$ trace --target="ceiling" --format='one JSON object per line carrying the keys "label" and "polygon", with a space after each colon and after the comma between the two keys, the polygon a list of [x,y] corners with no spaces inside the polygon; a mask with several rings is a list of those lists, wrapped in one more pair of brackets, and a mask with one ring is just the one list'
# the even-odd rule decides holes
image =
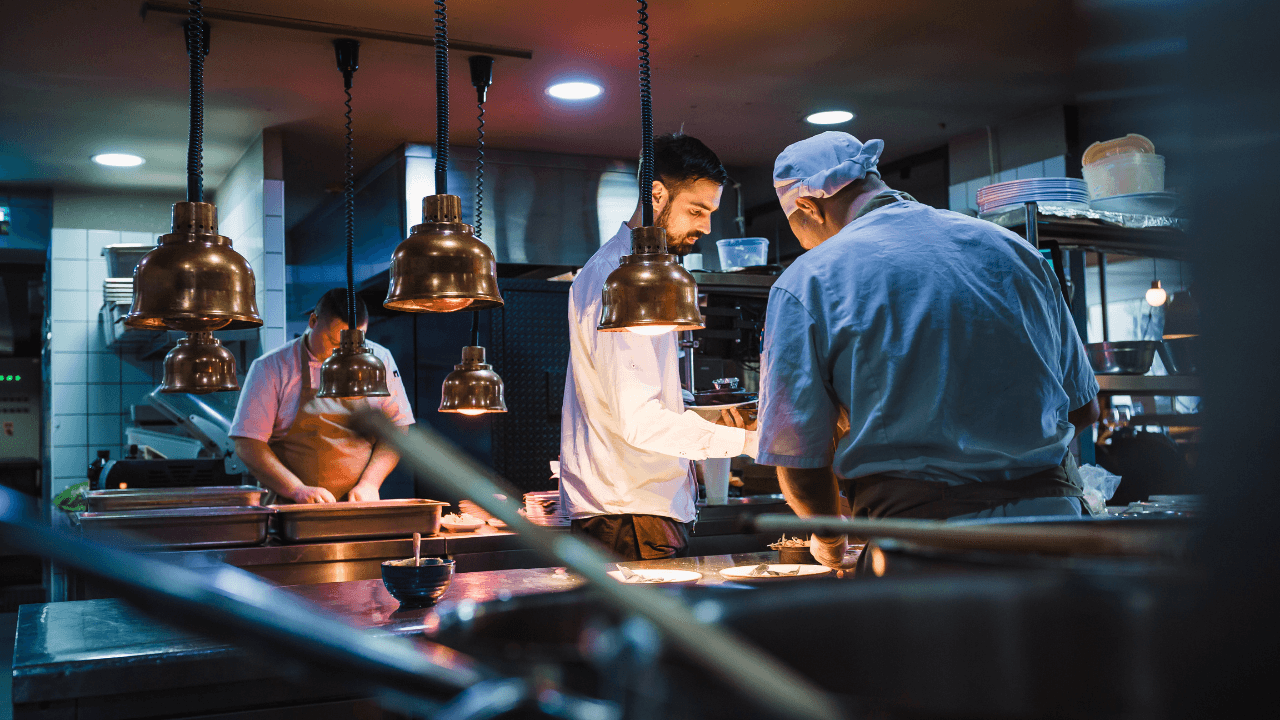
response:
{"label": "ceiling", "polygon": [[[655,0],[651,5],[655,130],[684,130],[707,141],[727,165],[767,165],[785,145],[815,132],[802,118],[816,109],[848,108],[858,117],[841,129],[885,140],[887,161],[941,145],[951,136],[1071,99],[1076,90],[1077,18],[1066,0],[1040,2],[929,0],[780,3],[775,0]],[[37,3],[2,0],[0,8],[0,182],[65,187],[107,187],[181,191],[187,135],[187,63],[178,16],[153,12],[141,18],[139,0]],[[449,10],[450,34],[455,39],[531,49],[533,60],[498,57],[488,110],[487,139],[491,146],[630,158],[638,154],[636,5],[626,1],[454,0]],[[214,20],[206,69],[207,99],[205,149],[207,185],[214,188],[263,127],[283,130],[290,199],[312,197],[341,180],[342,87],[329,35]],[[358,170],[368,167],[400,143],[434,139],[433,49],[368,39],[362,43],[354,93]],[[210,0],[209,7],[430,35],[431,4],[423,0]],[[451,139],[458,145],[475,144],[475,107],[464,52],[452,56]],[[606,89],[597,102],[570,105],[543,94],[549,82],[568,77],[594,79]],[[140,169],[98,168],[88,157],[109,150],[135,152],[148,160]]]}

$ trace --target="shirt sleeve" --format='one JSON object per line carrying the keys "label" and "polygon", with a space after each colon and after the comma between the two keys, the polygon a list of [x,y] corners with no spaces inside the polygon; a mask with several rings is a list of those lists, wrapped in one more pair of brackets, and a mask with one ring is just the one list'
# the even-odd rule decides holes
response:
{"label": "shirt sleeve", "polygon": [[602,386],[611,394],[609,406],[615,412],[625,441],[636,448],[692,460],[732,457],[748,452],[748,433],[743,429],[718,425],[703,418],[691,410],[677,412],[664,406],[661,399],[663,374],[657,351],[657,341],[653,337],[624,332],[598,333],[594,339],[594,362],[601,375]]}
{"label": "shirt sleeve", "polygon": [[818,340],[819,327],[803,304],[792,293],[780,288],[771,291],[766,318],[764,345],[762,357],[759,420],[760,433],[758,462],[762,464],[795,468],[819,468],[829,466],[833,459],[833,439],[840,408],[826,370],[826,359]]}
{"label": "shirt sleeve", "polygon": [[1097,396],[1100,388],[1068,306],[1059,293],[1055,293],[1058,297],[1060,320],[1062,385],[1069,399],[1069,410],[1076,410],[1087,404]]}
{"label": "shirt sleeve", "polygon": [[412,408],[406,393],[403,380],[393,357],[389,352],[385,352],[384,357],[384,363],[386,368],[388,389],[391,395],[383,407],[392,423],[398,426],[414,425],[415,421]]}
{"label": "shirt sleeve", "polygon": [[229,433],[229,437],[239,437],[268,442],[272,436],[279,411],[279,387],[281,380],[279,372],[273,372],[262,359],[257,359],[251,364],[242,387],[233,421]]}

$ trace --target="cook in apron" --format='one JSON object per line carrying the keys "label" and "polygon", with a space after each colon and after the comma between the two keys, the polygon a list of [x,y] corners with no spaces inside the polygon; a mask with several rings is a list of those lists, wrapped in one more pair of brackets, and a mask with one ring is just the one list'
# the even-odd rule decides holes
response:
{"label": "cook in apron", "polygon": [[[312,386],[310,365],[305,342],[298,342],[301,377],[301,392],[297,413],[286,435],[268,444],[277,457],[307,486],[325,488],[340,502],[358,482],[372,455],[373,444],[350,428],[353,412],[368,407],[368,398],[342,399],[318,398]],[[274,498],[272,502],[291,502],[286,498]]]}

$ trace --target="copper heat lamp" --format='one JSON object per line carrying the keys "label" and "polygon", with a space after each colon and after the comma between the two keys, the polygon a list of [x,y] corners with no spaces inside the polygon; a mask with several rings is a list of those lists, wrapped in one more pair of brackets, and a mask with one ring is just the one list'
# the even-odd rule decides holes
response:
{"label": "copper heat lamp", "polygon": [[203,112],[203,63],[208,51],[208,25],[203,21],[201,1],[193,0],[190,19],[185,25],[185,40],[190,63],[190,126],[187,167],[187,201],[173,205],[173,232],[160,238],[158,247],[146,254],[135,270],[133,302],[124,323],[132,328],[181,330],[189,334],[167,355],[161,391],[203,393],[238,389],[234,357],[211,335],[212,330],[252,328],[263,325],[255,303],[255,283],[252,269],[246,260],[232,249],[231,239],[218,234],[215,205],[203,201],[202,159]]}
{"label": "copper heat lamp", "polygon": [[640,74],[643,154],[640,168],[639,189],[642,212],[642,227],[631,229],[632,253],[621,258],[620,266],[611,272],[602,291],[602,307],[598,330],[608,332],[628,331],[639,334],[656,335],[672,331],[697,330],[705,326],[698,307],[697,286],[692,276],[666,250],[666,230],[654,226],[652,196],[654,154],[652,135],[647,2],[641,0],[639,11],[640,37]]}
{"label": "copper heat lamp", "polygon": [[358,66],[358,42],[350,39],[339,39],[334,41],[337,64],[344,77],[344,88],[346,95],[346,154],[344,194],[347,249],[347,328],[341,331],[340,344],[322,364],[320,386],[316,397],[340,399],[362,397],[383,397],[391,395],[387,387],[385,366],[364,342],[363,332],[357,328],[356,296],[354,290],[354,160],[351,119],[351,92],[353,75]]}
{"label": "copper heat lamp", "polygon": [[471,226],[461,222],[461,201],[458,196],[447,194],[447,168],[449,152],[448,53],[447,19],[444,0],[437,0],[435,15],[436,34],[435,39],[437,94],[437,128],[435,174],[436,194],[423,199],[423,222],[413,227],[410,235],[394,251],[390,265],[390,284],[384,306],[391,309],[416,312],[451,312],[465,309],[478,310],[501,306],[503,302],[497,286],[495,259],[491,250],[475,236]]}
{"label": "copper heat lamp", "polygon": [[475,344],[462,348],[462,360],[446,378],[443,384],[441,403],[438,411],[475,415],[487,413],[506,413],[507,409],[504,399],[503,381],[485,360],[485,349]]}

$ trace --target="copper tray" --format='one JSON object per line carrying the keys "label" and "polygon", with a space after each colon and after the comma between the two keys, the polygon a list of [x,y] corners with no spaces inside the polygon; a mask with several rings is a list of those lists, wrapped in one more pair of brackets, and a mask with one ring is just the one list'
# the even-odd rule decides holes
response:
{"label": "copper tray", "polygon": [[276,533],[280,540],[287,542],[306,542],[363,538],[408,537],[417,531],[424,536],[439,534],[442,510],[449,503],[423,499],[396,499],[365,502],[349,502],[270,505],[276,512]]}

